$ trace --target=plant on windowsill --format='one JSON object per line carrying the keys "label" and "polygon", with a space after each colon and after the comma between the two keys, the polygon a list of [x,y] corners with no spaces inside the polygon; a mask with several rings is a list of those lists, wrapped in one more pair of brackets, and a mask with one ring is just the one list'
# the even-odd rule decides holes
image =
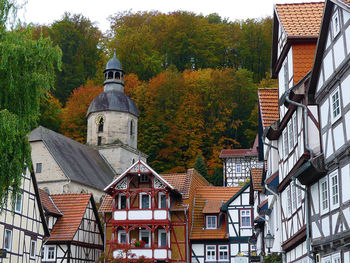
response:
{"label": "plant on windowsill", "polygon": [[136,247],[145,247],[146,242],[145,244],[145,242],[141,240],[138,240],[136,241],[132,244]]}
{"label": "plant on windowsill", "polygon": [[272,253],[264,257],[263,262],[264,263],[282,263],[282,255],[279,253]]}

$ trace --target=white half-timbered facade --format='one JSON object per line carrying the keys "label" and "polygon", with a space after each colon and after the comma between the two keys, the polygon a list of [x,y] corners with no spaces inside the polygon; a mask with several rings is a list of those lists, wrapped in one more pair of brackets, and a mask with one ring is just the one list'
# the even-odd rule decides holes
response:
{"label": "white half-timbered facade", "polygon": [[0,211],[0,247],[7,250],[6,258],[0,258],[0,262],[41,262],[41,249],[44,237],[50,235],[46,224],[37,186],[34,173],[30,173],[28,171],[22,175],[21,192],[17,197],[12,210],[12,202],[10,198],[9,199],[6,206]]}
{"label": "white half-timbered facade", "polygon": [[230,253],[230,262],[240,263],[249,262],[249,257],[256,254],[256,248],[255,244],[250,244],[249,241],[253,233],[253,221],[254,217],[253,208],[249,203],[250,191],[250,183],[248,183],[223,205],[222,209],[227,215],[227,230],[229,235]]}
{"label": "white half-timbered facade", "polygon": [[320,134],[325,165],[327,173],[316,178],[311,183],[311,197],[310,201],[312,237],[312,246],[318,260],[325,263],[350,262],[350,164],[349,154],[350,150],[350,1],[326,1],[326,3],[314,66],[309,89],[309,98],[319,105],[320,113]]}

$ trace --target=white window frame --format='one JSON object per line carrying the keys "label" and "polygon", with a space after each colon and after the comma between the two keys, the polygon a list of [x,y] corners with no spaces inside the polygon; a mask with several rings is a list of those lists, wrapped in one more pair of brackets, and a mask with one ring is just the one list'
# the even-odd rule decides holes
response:
{"label": "white window frame", "polygon": [[[3,248],[7,250],[7,251],[11,251],[12,247],[12,244],[13,234],[12,230],[8,229],[5,229],[4,234]],[[8,243],[8,246],[6,246],[6,244],[5,239],[6,241],[6,237],[8,241],[9,240],[7,243]]]}
{"label": "white window frame", "polygon": [[294,182],[291,186],[291,190],[292,198],[291,197],[292,204],[292,212],[295,212],[297,208],[297,195],[296,197],[297,193],[296,188],[294,184]]}
{"label": "white window frame", "polygon": [[140,177],[140,181],[141,183],[145,183],[149,182],[149,175],[145,174],[141,174]]}
{"label": "white window frame", "polygon": [[341,258],[340,253],[335,253],[337,254],[332,254],[331,257],[331,262],[334,263],[341,263]]}
{"label": "white window frame", "polygon": [[[250,228],[252,225],[252,211],[249,209],[241,209],[240,212],[240,227],[243,228]],[[247,217],[249,216],[249,225],[243,225],[243,221],[242,219],[243,217]],[[249,215],[246,214],[247,215],[243,215],[243,212],[249,212]]]}
{"label": "white window frame", "polygon": [[36,163],[36,169],[35,173],[42,173],[42,163]]}
{"label": "white window frame", "polygon": [[242,173],[242,165],[240,163],[236,163],[236,173]]}
{"label": "white window frame", "polygon": [[[167,207],[167,201],[166,194],[162,192],[159,192],[158,199],[158,208],[161,209],[166,209]],[[161,200],[162,196],[165,196],[166,200],[165,198],[165,208],[162,208],[161,205]]]}
{"label": "white window frame", "polygon": [[[206,249],[205,253],[206,253],[205,255],[206,261],[216,261],[216,251],[217,253],[216,249],[216,245],[206,245]],[[208,251],[214,252],[212,253],[211,253],[208,257]]]}
{"label": "white window frame", "polygon": [[[45,251],[44,256],[44,261],[50,261],[55,262],[56,260],[56,246],[54,245],[46,245],[45,248],[44,253]],[[54,256],[54,257],[55,258],[51,259],[48,258],[49,254],[49,249],[52,248],[53,248]]]}
{"label": "white window frame", "polygon": [[[228,245],[218,245],[218,261],[226,261],[224,260],[228,261],[229,257]],[[226,252],[226,257],[221,257],[221,252]]]}
{"label": "white window frame", "polygon": [[[145,193],[140,193],[140,194],[139,198],[140,196],[140,201],[139,205],[140,209],[150,209],[151,207],[151,196],[149,194]],[[149,200],[149,207],[147,208],[143,208],[142,203],[142,196],[144,196],[144,195],[148,196]]]}
{"label": "white window frame", "polygon": [[126,238],[126,243],[124,244],[128,244],[128,239],[129,241],[128,235],[125,230],[119,230],[118,233],[118,242],[119,244],[123,244],[125,243],[121,243],[121,235],[124,234],[125,234]]}
{"label": "white window frame", "polygon": [[292,200],[291,185],[290,185],[286,188],[287,194],[287,214],[289,218],[292,214]]}
{"label": "white window frame", "polygon": [[[217,216],[213,215],[207,215],[206,218],[206,229],[217,229]],[[211,219],[215,218],[215,227],[214,227],[210,225],[209,224],[209,218]]]}
{"label": "white window frame", "polygon": [[143,233],[147,233],[148,234],[148,238],[149,242],[145,244],[145,247],[150,247],[151,245],[151,231],[149,230],[140,230],[139,233],[139,238],[140,242],[142,239],[142,235]]}
{"label": "white window frame", "polygon": [[292,117],[293,126],[294,136],[294,147],[297,143],[298,139],[298,133],[297,120],[297,116],[295,111]]}
{"label": "white window frame", "polygon": [[[320,206],[321,214],[323,214],[329,212],[329,197],[328,180],[328,176],[323,177],[325,178],[320,179],[319,184],[320,202]],[[326,196],[325,197],[325,201],[323,195],[323,194],[325,191]],[[323,184],[325,184],[325,190],[324,192],[323,189]],[[324,208],[323,204],[325,204],[327,207]]]}
{"label": "white window frame", "polygon": [[[166,248],[168,245],[168,237],[167,233],[165,229],[159,229],[158,232],[158,248]],[[161,235],[165,233],[166,234],[166,238],[165,239],[166,243],[165,246],[161,246]]]}
{"label": "white window frame", "polygon": [[[333,91],[332,92],[330,96],[330,100],[331,116],[332,123],[336,122],[341,116],[341,108],[340,93],[339,86]],[[334,112],[336,111],[333,107],[336,102],[337,100],[338,102],[338,107],[336,109],[340,110],[336,116],[334,116]],[[338,97],[336,101],[333,101],[333,97],[337,92],[338,96]]]}
{"label": "white window frame", "polygon": [[[118,197],[118,208],[121,209],[122,209],[121,206],[121,200],[122,196],[123,196],[127,197],[126,196],[127,195],[120,193]],[[127,209],[128,203],[127,198],[126,199],[126,208],[124,209]]]}
{"label": "white window frame", "polygon": [[331,263],[331,257],[329,256],[325,257],[322,257],[321,260],[322,263]]}
{"label": "white window frame", "polygon": [[293,149],[295,144],[294,141],[294,132],[293,119],[291,119],[288,123],[288,139],[289,151],[290,153]]}
{"label": "white window frame", "polygon": [[16,195],[15,206],[15,212],[20,213],[22,212],[23,199],[23,195],[24,194],[20,193]]}
{"label": "white window frame", "polygon": [[[333,38],[334,38],[339,34],[340,30],[340,19],[338,10],[336,10],[334,14],[332,16],[332,24],[333,34]],[[336,27],[336,25],[335,21],[336,21],[337,19],[338,25],[337,23],[338,27]]]}
{"label": "white window frame", "polygon": [[[36,240],[31,240],[30,247],[30,257],[31,259],[35,259],[36,253]],[[34,252],[34,254],[31,253]]]}
{"label": "white window frame", "polygon": [[289,153],[289,149],[288,136],[287,128],[285,128],[283,132],[283,154],[285,158],[288,157]]}
{"label": "white window frame", "polygon": [[300,206],[302,202],[302,197],[303,199],[302,195],[302,191],[298,186],[297,193],[297,206],[299,207]]}
{"label": "white window frame", "polygon": [[[330,209],[332,210],[339,207],[339,180],[338,171],[336,170],[329,174],[329,195]],[[335,189],[333,184],[334,183],[333,179],[337,180],[336,181]],[[336,198],[337,202],[335,204],[334,202],[334,198]],[[335,193],[334,194],[334,189],[337,192]]]}

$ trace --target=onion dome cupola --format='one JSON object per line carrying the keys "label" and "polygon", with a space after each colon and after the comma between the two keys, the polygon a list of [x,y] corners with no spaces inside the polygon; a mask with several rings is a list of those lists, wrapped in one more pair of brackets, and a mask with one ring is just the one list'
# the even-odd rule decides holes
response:
{"label": "onion dome cupola", "polygon": [[111,144],[118,142],[125,144],[137,149],[137,128],[139,113],[136,105],[133,100],[128,97],[124,92],[124,72],[122,69],[121,63],[117,58],[114,51],[114,56],[109,60],[104,71],[104,91],[97,96],[91,103],[88,109],[87,115],[88,125],[87,143],[91,145],[98,145],[96,146]]}

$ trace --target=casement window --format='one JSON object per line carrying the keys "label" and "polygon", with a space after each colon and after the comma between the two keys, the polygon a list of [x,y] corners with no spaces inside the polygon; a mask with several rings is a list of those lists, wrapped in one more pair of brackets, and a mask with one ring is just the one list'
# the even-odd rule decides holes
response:
{"label": "casement window", "polygon": [[123,194],[119,194],[118,204],[118,208],[121,209],[126,209],[127,207],[127,197]]}
{"label": "casement window", "polygon": [[41,173],[42,171],[42,163],[36,163],[36,171],[34,172],[38,173]]}
{"label": "casement window", "polygon": [[340,253],[335,254],[331,255],[331,263],[341,263],[341,260]]}
{"label": "casement window", "polygon": [[339,17],[338,10],[333,14],[332,18],[332,22],[333,36],[335,38],[337,36],[340,31],[340,22]]}
{"label": "casement window", "polygon": [[36,246],[36,242],[35,240],[31,240],[30,247],[30,258],[35,259]]}
{"label": "casement window", "polygon": [[292,198],[291,197],[292,205],[292,211],[295,211],[297,208],[296,192],[296,188],[293,182],[291,186],[291,190]]}
{"label": "casement window", "polygon": [[118,243],[121,244],[127,244],[127,234],[125,230],[119,230],[118,233]]}
{"label": "casement window", "polygon": [[224,260],[228,260],[228,245],[219,245],[219,250],[218,248],[219,254],[219,259],[220,261]]}
{"label": "casement window", "polygon": [[150,209],[150,195],[149,195],[145,193],[141,193],[140,196],[140,208],[143,209]]}
{"label": "casement window", "polygon": [[284,157],[287,157],[289,153],[288,137],[287,130],[286,128],[283,132],[283,141],[284,153]]}
{"label": "casement window", "polygon": [[161,248],[159,247],[165,248],[167,245],[167,235],[166,230],[162,229],[159,229],[158,232],[158,247]]}
{"label": "casement window", "polygon": [[43,246],[42,249],[42,257],[43,261],[50,261],[54,262],[56,259],[56,246],[54,245],[50,245],[52,246]]}
{"label": "casement window", "polygon": [[15,212],[21,213],[22,211],[22,202],[23,196],[22,194],[18,194],[16,195],[15,206]]}
{"label": "casement window", "polygon": [[326,176],[320,180],[320,193],[321,209],[322,213],[325,213],[329,211],[329,200],[328,183],[328,177]]}
{"label": "casement window", "polygon": [[5,228],[4,235],[3,248],[7,250],[7,251],[11,251],[12,243],[12,230],[6,229]]}
{"label": "casement window", "polygon": [[291,119],[288,124],[288,133],[289,139],[288,137],[289,145],[289,152],[293,150],[295,144],[294,141],[294,132],[293,119]]}
{"label": "casement window", "polygon": [[241,173],[241,164],[238,164],[237,162],[236,167],[236,173]]}
{"label": "casement window", "polygon": [[167,205],[167,200],[166,195],[162,192],[160,192],[159,195],[158,207],[161,209],[166,209]]}
{"label": "casement window", "polygon": [[339,87],[337,87],[331,94],[331,116],[332,122],[334,122],[340,118],[341,114],[340,102],[340,98]]}
{"label": "casement window", "polygon": [[250,227],[251,225],[251,211],[249,210],[240,210],[240,217],[241,223],[241,227]]}
{"label": "casement window", "polygon": [[291,216],[292,212],[292,201],[291,186],[289,185],[286,190],[287,192],[287,198],[286,202],[287,201],[288,217]]}
{"label": "casement window", "polygon": [[141,240],[145,242],[145,247],[150,247],[151,243],[150,245],[151,239],[151,231],[147,230],[140,230],[139,235],[139,240]]}
{"label": "casement window", "polygon": [[297,202],[298,208],[301,204],[302,200],[302,191],[299,187],[297,190]]}
{"label": "casement window", "polygon": [[216,261],[216,246],[214,245],[207,245],[206,248],[206,261]]}
{"label": "casement window", "polygon": [[297,124],[297,119],[296,112],[294,112],[292,119],[293,124],[294,138],[294,145],[296,145],[297,144],[298,138],[297,139],[298,135]]}
{"label": "casement window", "polygon": [[140,178],[140,182],[144,183],[149,182],[149,178],[147,174],[141,174]]}
{"label": "casement window", "polygon": [[338,175],[337,170],[329,175],[330,193],[330,208],[333,209],[339,207],[339,188],[338,179]]}
{"label": "casement window", "polygon": [[217,216],[206,216],[206,228],[209,229],[216,229],[217,227]]}

